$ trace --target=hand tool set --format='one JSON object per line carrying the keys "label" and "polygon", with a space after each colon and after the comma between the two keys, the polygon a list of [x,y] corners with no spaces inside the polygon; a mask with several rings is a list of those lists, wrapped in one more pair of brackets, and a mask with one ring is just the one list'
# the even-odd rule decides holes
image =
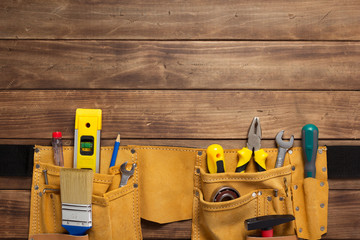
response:
{"label": "hand tool set", "polygon": [[327,230],[327,197],[328,191],[326,157],[326,148],[318,146],[318,128],[314,125],[305,125],[302,130],[302,148],[294,147],[294,135],[288,140],[283,140],[284,131],[279,131],[274,139],[279,149],[270,149],[261,147],[262,133],[259,116],[253,118],[248,131],[246,146],[240,149],[224,150],[220,144],[212,144],[206,149],[160,146],[120,146],[120,134],[118,134],[113,147],[100,147],[100,135],[102,128],[102,111],[98,109],[77,109],[75,122],[74,147],[62,147],[61,133],[53,133],[53,147],[37,146],[34,155],[33,182],[31,193],[30,235],[32,239],[36,240],[38,234],[48,233],[49,240],[54,233],[68,233],[81,239],[97,240],[102,239],[142,239],[141,226],[141,218],[161,224],[192,219],[192,239],[200,240],[227,239],[280,238],[289,240],[297,237],[307,239],[319,239]]}
{"label": "hand tool set", "polygon": [[[267,166],[266,162],[268,155],[261,147],[261,128],[259,118],[255,116],[249,128],[246,148],[245,147],[238,151],[238,161],[235,173],[242,174],[253,173],[246,170],[252,158],[255,163],[257,168],[257,172],[263,172],[267,170]],[[310,177],[314,178],[316,170],[315,163],[318,147],[318,130],[316,126],[312,124],[308,124],[303,127],[302,132],[302,141],[305,169],[305,178]],[[252,230],[261,229],[261,237],[273,237],[273,227],[277,225],[289,222],[296,218],[292,215],[266,215],[245,220],[245,226],[247,230]],[[212,144],[207,149],[207,165],[209,174],[220,174],[226,172],[225,165],[226,160],[223,148],[217,144]],[[284,129],[276,135],[275,140],[278,147],[278,151],[276,161],[273,169],[282,168],[284,165],[286,153],[293,147],[294,141],[294,136],[292,135],[289,141],[283,141]],[[234,201],[241,196],[238,190],[234,187],[225,184],[213,192],[212,201],[217,203],[221,202]],[[277,199],[279,190],[273,188],[273,196],[268,196],[266,200],[271,201],[273,197]],[[250,239],[254,237],[247,237]]]}

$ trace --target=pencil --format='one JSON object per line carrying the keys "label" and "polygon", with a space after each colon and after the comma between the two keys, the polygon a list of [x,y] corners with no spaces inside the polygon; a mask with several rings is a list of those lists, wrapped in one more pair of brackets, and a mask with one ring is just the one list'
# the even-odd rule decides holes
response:
{"label": "pencil", "polygon": [[118,134],[117,138],[116,138],[113,151],[111,160],[110,164],[110,168],[111,167],[115,166],[117,156],[120,143],[120,134]]}

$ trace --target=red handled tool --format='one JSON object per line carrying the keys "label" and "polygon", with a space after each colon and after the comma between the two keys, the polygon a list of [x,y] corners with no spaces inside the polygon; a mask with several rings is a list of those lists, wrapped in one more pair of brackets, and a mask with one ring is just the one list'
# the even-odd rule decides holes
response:
{"label": "red handled tool", "polygon": [[290,222],[296,219],[293,215],[268,215],[266,216],[256,217],[254,218],[245,220],[245,226],[247,230],[252,230],[261,229],[261,236],[264,237],[273,237],[273,227],[274,227],[281,224]]}

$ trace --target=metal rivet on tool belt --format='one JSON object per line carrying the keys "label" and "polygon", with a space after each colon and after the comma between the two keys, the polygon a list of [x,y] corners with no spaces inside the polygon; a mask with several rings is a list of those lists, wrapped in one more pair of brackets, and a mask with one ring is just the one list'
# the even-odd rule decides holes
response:
{"label": "metal rivet on tool belt", "polygon": [[39,196],[42,197],[43,193],[42,195],[42,192],[39,192]]}
{"label": "metal rivet on tool belt", "polygon": [[294,185],[294,189],[297,190],[298,188],[298,186],[296,185]]}
{"label": "metal rivet on tool belt", "polygon": [[256,197],[257,195],[255,191],[253,194],[252,192],[252,197]]}
{"label": "metal rivet on tool belt", "polygon": [[325,229],[325,227],[323,226],[319,229],[322,231],[326,230]]}
{"label": "metal rivet on tool belt", "polygon": [[326,170],[326,167],[323,167],[322,170],[324,172],[326,172],[327,168]]}
{"label": "metal rivet on tool belt", "polygon": [[272,199],[271,195],[270,197],[269,195],[267,198],[268,201],[271,201]]}
{"label": "metal rivet on tool belt", "polygon": [[302,232],[302,228],[299,228],[299,232],[301,233]]}
{"label": "metal rivet on tool belt", "polygon": [[198,155],[201,156],[202,155],[202,151],[198,151]]}
{"label": "metal rivet on tool belt", "polygon": [[285,199],[282,197],[280,197],[279,200],[282,201]]}
{"label": "metal rivet on tool belt", "polygon": [[41,165],[37,164],[35,166],[37,169],[41,167],[39,166]]}
{"label": "metal rivet on tool belt", "polygon": [[137,151],[135,149],[131,149],[131,153],[133,154]]}
{"label": "metal rivet on tool belt", "polygon": [[200,174],[200,169],[198,167],[196,170],[196,173]]}
{"label": "metal rivet on tool belt", "polygon": [[295,210],[298,211],[299,211],[299,207],[297,206]]}
{"label": "metal rivet on tool belt", "polygon": [[323,150],[322,149],[318,149],[319,154],[322,154]]}
{"label": "metal rivet on tool belt", "polygon": [[321,206],[319,207],[324,208],[325,206],[325,204],[323,203],[319,205]]}
{"label": "metal rivet on tool belt", "polygon": [[199,196],[199,192],[197,191],[195,191],[195,194],[198,198]]}
{"label": "metal rivet on tool belt", "polygon": [[291,155],[293,152],[294,151],[290,150],[287,152]]}
{"label": "metal rivet on tool belt", "polygon": [[34,187],[35,190],[38,190],[39,188],[38,184],[37,186],[36,184]]}
{"label": "metal rivet on tool belt", "polygon": [[320,182],[320,186],[322,187],[326,184],[324,182]]}
{"label": "metal rivet on tool belt", "polygon": [[35,150],[36,154],[37,153],[40,151],[37,147]]}
{"label": "metal rivet on tool belt", "polygon": [[296,167],[294,166],[292,166],[291,170],[292,168],[292,171],[295,171]]}
{"label": "metal rivet on tool belt", "polygon": [[261,196],[262,194],[261,190],[260,192],[259,190],[258,195]]}
{"label": "metal rivet on tool belt", "polygon": [[134,186],[134,188],[138,188],[138,184],[136,183],[132,186]]}

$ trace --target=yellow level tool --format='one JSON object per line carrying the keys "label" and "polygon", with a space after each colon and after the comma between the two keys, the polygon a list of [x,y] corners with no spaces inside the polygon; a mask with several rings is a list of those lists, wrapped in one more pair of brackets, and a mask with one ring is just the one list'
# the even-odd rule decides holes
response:
{"label": "yellow level tool", "polygon": [[102,127],[102,109],[77,109],[76,112],[75,126],[74,145],[74,168],[83,168],[92,169],[94,172],[99,173],[100,167],[100,135]]}

